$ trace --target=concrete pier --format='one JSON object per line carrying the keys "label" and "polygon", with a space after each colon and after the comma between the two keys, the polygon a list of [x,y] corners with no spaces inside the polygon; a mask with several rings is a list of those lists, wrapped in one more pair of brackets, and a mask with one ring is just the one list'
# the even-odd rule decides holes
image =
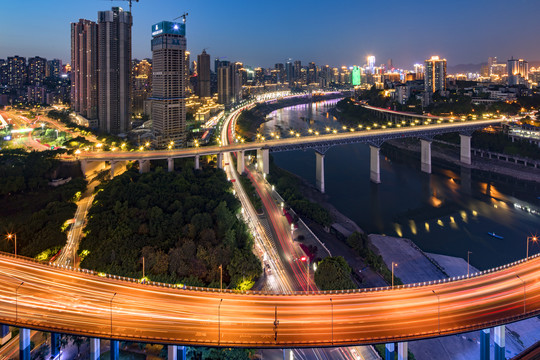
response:
{"label": "concrete pier", "polygon": [[1,325],[0,334],[0,346],[3,345],[11,339],[11,333],[8,325]]}
{"label": "concrete pier", "polygon": [[81,166],[81,170],[85,177],[88,177],[97,172],[101,171],[105,169],[105,161],[97,161],[81,160],[80,162]]}
{"label": "concrete pier", "polygon": [[100,339],[98,338],[91,338],[89,339],[90,343],[90,360],[100,360]]}
{"label": "concrete pier", "polygon": [[480,331],[480,360],[490,360],[490,329],[488,328]]}
{"label": "concrete pier", "polygon": [[150,161],[148,160],[138,160],[139,168],[139,173],[141,174],[146,173],[150,171]]}
{"label": "concrete pier", "polygon": [[22,360],[30,360],[30,329],[23,328],[19,328],[19,359]]}
{"label": "concrete pier", "polygon": [[258,149],[257,152],[257,159],[258,169],[264,174],[269,174],[269,150],[267,149]]}
{"label": "concrete pier", "polygon": [[168,355],[167,359],[170,360],[186,360],[186,347],[184,346],[170,345],[167,346]]}
{"label": "concrete pier", "polygon": [[[196,155],[194,159],[194,169],[196,170],[200,170],[200,155]],[[219,159],[219,156],[218,157]]]}
{"label": "concrete pier", "polygon": [[294,354],[292,350],[293,349],[283,349],[283,360],[294,360]]}
{"label": "concrete pier", "polygon": [[168,172],[174,172],[174,160],[173,158],[169,158],[167,159],[168,165]]}
{"label": "concrete pier", "polygon": [[408,343],[406,342],[402,342],[398,343],[398,360],[408,360]]}
{"label": "concrete pier", "polygon": [[245,169],[245,152],[243,151],[238,151],[237,154],[237,171],[240,175],[244,173]]}
{"label": "concrete pier", "polygon": [[505,331],[506,327],[505,325],[501,325],[494,328],[494,360],[504,360],[506,359],[505,354]]}
{"label": "concrete pier", "polygon": [[372,145],[370,145],[370,177],[371,181],[377,184],[381,182],[380,179],[380,148]]}
{"label": "concrete pier", "polygon": [[324,165],[324,161],[325,155],[320,153],[316,151],[315,153],[316,157],[316,181],[317,187],[321,193],[325,193],[325,180]]}
{"label": "concrete pier", "polygon": [[117,340],[111,340],[110,343],[110,360],[119,360],[119,341]]}
{"label": "concrete pier", "polygon": [[223,169],[223,153],[218,153],[217,156],[217,168],[222,169]]}
{"label": "concrete pier", "polygon": [[51,335],[51,344],[50,348],[51,354],[51,358],[55,358],[60,352],[60,334],[52,332],[50,335]]}
{"label": "concrete pier", "polygon": [[125,166],[126,166],[127,162],[128,161],[111,161],[110,178],[113,179],[120,167]]}
{"label": "concrete pier", "polygon": [[394,360],[395,358],[395,344],[393,343],[387,343],[385,346],[385,360]]}
{"label": "concrete pier", "polygon": [[432,170],[431,163],[431,141],[423,139],[421,139],[421,170],[426,173],[431,174]]}
{"label": "concrete pier", "polygon": [[470,165],[471,165],[472,161],[471,160],[471,137],[473,136],[468,135],[460,134],[460,160],[463,164]]}

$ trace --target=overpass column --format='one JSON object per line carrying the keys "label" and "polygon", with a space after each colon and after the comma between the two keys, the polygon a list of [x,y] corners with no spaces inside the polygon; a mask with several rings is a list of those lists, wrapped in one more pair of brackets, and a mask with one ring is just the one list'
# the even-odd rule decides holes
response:
{"label": "overpass column", "polygon": [[174,158],[169,158],[167,159],[168,163],[168,172],[174,172]]}
{"label": "overpass column", "polygon": [[426,173],[431,174],[431,144],[432,142],[430,140],[420,139],[421,143],[421,170]]}
{"label": "overpass column", "polygon": [[494,328],[494,359],[497,360],[504,360],[505,358],[505,325],[501,325]]}
{"label": "overpass column", "polygon": [[90,360],[100,360],[100,339],[98,338],[90,338]]}
{"label": "overpass column", "polygon": [[110,164],[111,165],[110,172],[110,178],[113,179],[115,175],[115,171],[117,166],[118,166],[118,162],[116,161],[111,161]]}
{"label": "overpass column", "polygon": [[488,327],[487,329],[483,329],[480,333],[480,360],[490,360],[490,330]]}
{"label": "overpass column", "polygon": [[185,346],[169,345],[167,347],[168,355],[167,359],[170,360],[186,360],[186,354],[187,350]]}
{"label": "overpass column", "polygon": [[11,339],[11,333],[8,325],[1,325],[0,334],[0,346],[3,345]]}
{"label": "overpass column", "polygon": [[377,183],[377,184],[381,182],[380,179],[380,147],[370,145],[370,178],[372,182]]}
{"label": "overpass column", "polygon": [[139,173],[141,174],[146,173],[150,171],[150,161],[148,160],[138,160],[139,166]]}
{"label": "overpass column", "polygon": [[119,360],[119,341],[117,340],[110,340],[110,360]]}
{"label": "overpass column", "polygon": [[52,332],[51,333],[51,346],[50,344],[51,357],[55,357],[59,354],[60,350],[60,334]]}
{"label": "overpass column", "polygon": [[258,167],[262,174],[269,174],[269,150],[267,149],[258,149],[257,152],[257,157]]}
{"label": "overpass column", "polygon": [[[194,159],[194,168],[195,170],[199,170],[200,168],[200,155],[196,155]],[[218,160],[219,158],[219,153],[218,155]]]}
{"label": "overpass column", "polygon": [[399,342],[398,345],[398,360],[407,360],[408,358],[408,343],[406,342]]}
{"label": "overpass column", "polygon": [[325,193],[325,179],[324,166],[324,162],[325,154],[315,151],[316,159],[316,179],[317,187],[321,193]]}
{"label": "overpass column", "polygon": [[223,153],[218,153],[217,156],[217,168],[222,169],[223,169]]}
{"label": "overpass column", "polygon": [[282,349],[283,355],[283,360],[294,360],[294,354],[292,350],[293,349]]}
{"label": "overpass column", "polygon": [[394,360],[395,358],[395,344],[393,343],[387,343],[385,346],[385,360]]}
{"label": "overpass column", "polygon": [[245,165],[245,152],[243,151],[238,151],[237,154],[237,171],[240,175],[244,173]]}
{"label": "overpass column", "polygon": [[20,328],[19,331],[19,359],[22,360],[30,360],[30,329]]}
{"label": "overpass column", "polygon": [[461,142],[460,151],[460,161],[465,164],[470,165],[471,165],[471,137],[473,136],[462,134],[460,134],[460,144]]}

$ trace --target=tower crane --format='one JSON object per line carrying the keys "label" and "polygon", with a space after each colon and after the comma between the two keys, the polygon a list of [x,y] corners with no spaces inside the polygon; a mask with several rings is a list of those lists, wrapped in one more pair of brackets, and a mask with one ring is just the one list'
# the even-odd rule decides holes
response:
{"label": "tower crane", "polygon": [[139,0],[110,0],[113,1],[128,1],[129,3],[129,10],[131,14],[132,11],[132,2],[139,2]]}
{"label": "tower crane", "polygon": [[184,25],[186,22],[186,17],[189,15],[186,11],[185,13],[178,17],[177,17],[174,19],[172,20],[176,20],[180,18],[184,19],[183,20]]}

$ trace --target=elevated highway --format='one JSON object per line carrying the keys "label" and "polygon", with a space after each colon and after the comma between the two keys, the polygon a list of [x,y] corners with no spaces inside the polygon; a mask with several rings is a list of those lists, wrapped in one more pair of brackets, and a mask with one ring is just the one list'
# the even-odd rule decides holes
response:
{"label": "elevated highway", "polygon": [[540,314],[540,256],[535,256],[503,267],[462,278],[385,288],[342,291],[283,294],[252,292],[239,293],[190,287],[186,289],[166,284],[140,284],[135,280],[95,273],[82,269],[71,270],[61,266],[41,264],[33,261],[2,254],[0,258],[0,322],[24,328],[102,338],[155,343],[229,347],[272,347],[281,348],[339,346],[413,340],[454,334],[501,325]]}

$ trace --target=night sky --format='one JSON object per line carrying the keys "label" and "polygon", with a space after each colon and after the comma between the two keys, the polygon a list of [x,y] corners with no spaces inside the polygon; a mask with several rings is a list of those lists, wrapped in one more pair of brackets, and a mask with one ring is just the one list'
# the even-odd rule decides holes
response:
{"label": "night sky", "polygon": [[[449,65],[486,62],[488,56],[497,56],[501,62],[513,56],[531,61],[540,59],[539,37],[540,33],[540,1],[512,0],[398,0],[379,1],[355,0],[275,0],[271,1],[247,0],[226,1],[220,0],[141,0],[133,5],[133,58],[151,57],[150,44],[151,24],[164,20],[170,20],[188,11],[187,32],[188,49],[194,56],[206,48],[212,59],[217,56],[233,61],[241,61],[248,65],[270,67],[289,58],[334,66],[364,64],[366,55],[374,54],[379,65],[392,58],[395,67],[411,68],[415,62],[420,62],[434,54],[447,58]],[[129,7],[127,1],[87,0],[3,0],[0,9],[0,58],[14,55],[59,58],[65,62],[70,60],[70,23],[82,18],[97,21],[97,11],[108,10],[113,6]]]}

